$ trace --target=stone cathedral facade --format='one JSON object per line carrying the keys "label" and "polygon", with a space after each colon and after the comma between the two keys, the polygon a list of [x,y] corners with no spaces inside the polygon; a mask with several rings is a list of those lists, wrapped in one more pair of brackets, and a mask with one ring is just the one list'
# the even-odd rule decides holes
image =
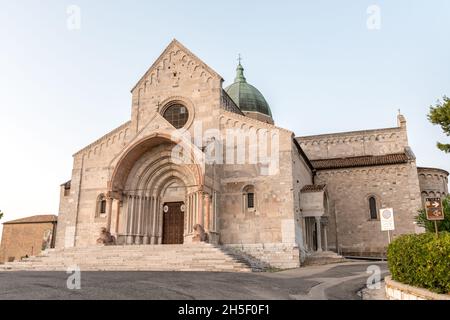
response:
{"label": "stone cathedral facade", "polygon": [[384,254],[388,236],[380,230],[379,208],[394,207],[396,229],[393,235],[420,232],[413,221],[425,195],[444,195],[448,193],[448,173],[439,169],[416,167],[415,157],[408,143],[406,120],[402,115],[398,115],[398,127],[391,128],[308,136],[296,136],[292,131],[276,126],[269,105],[262,94],[246,80],[243,68],[239,62],[235,82],[225,89],[222,77],[174,39],[132,89],[131,119],[74,154],[72,177],[70,181],[62,185],[56,242],[56,248],[95,246],[101,229],[105,228],[115,237],[117,245],[152,245],[181,244],[204,241],[237,250],[248,256],[274,266],[295,267],[312,252],[334,251],[344,255],[375,256]]}

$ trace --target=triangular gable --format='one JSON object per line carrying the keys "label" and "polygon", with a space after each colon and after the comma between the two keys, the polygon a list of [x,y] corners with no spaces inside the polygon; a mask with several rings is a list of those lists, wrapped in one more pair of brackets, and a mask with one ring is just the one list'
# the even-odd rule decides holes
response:
{"label": "triangular gable", "polygon": [[175,39],[174,38],[171,42],[157,59],[136,84],[131,90],[132,92],[155,70],[161,63],[166,56],[172,51],[181,50],[192,59],[194,60],[209,73],[214,77],[218,78],[223,81],[223,78],[216,72],[200,59],[188,49]]}

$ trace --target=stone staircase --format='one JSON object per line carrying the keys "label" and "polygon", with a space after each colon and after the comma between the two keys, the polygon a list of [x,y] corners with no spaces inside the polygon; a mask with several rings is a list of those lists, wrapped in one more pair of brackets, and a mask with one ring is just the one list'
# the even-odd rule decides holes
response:
{"label": "stone staircase", "polygon": [[251,272],[252,268],[242,260],[227,253],[219,247],[205,243],[197,243],[195,244],[173,245],[144,245],[79,247],[44,251],[38,256],[26,258],[20,261],[6,263],[0,266],[0,271],[67,271],[69,267],[78,266],[81,271],[200,271],[223,272]]}

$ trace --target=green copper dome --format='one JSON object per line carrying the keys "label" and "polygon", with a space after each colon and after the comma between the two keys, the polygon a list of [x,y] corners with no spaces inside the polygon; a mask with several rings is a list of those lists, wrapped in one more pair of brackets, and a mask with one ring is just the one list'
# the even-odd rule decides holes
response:
{"label": "green copper dome", "polygon": [[260,91],[253,86],[247,83],[246,79],[243,74],[244,69],[240,63],[239,63],[236,70],[236,77],[233,84],[224,89],[227,93],[241,110],[243,113],[250,112],[258,112],[272,118],[272,116],[270,108],[264,97],[260,92]]}

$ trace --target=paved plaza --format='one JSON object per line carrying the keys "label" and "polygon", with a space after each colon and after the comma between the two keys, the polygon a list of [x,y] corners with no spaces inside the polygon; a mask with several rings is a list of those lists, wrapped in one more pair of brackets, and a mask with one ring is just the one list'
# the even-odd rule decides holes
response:
{"label": "paved plaza", "polygon": [[[362,299],[360,291],[367,288],[366,284],[369,277],[376,279],[377,274],[367,272],[368,268],[372,270],[379,268],[381,281],[388,274],[386,262],[367,262],[351,262],[322,266],[313,266],[276,272],[252,273],[174,272],[80,272],[80,289],[68,289],[67,281],[70,274],[63,272],[0,272],[0,299],[130,299],[134,300],[139,299],[218,299],[222,300],[233,299],[241,300],[248,299],[318,299],[357,300]],[[381,289],[369,290],[369,298],[382,298]]]}

